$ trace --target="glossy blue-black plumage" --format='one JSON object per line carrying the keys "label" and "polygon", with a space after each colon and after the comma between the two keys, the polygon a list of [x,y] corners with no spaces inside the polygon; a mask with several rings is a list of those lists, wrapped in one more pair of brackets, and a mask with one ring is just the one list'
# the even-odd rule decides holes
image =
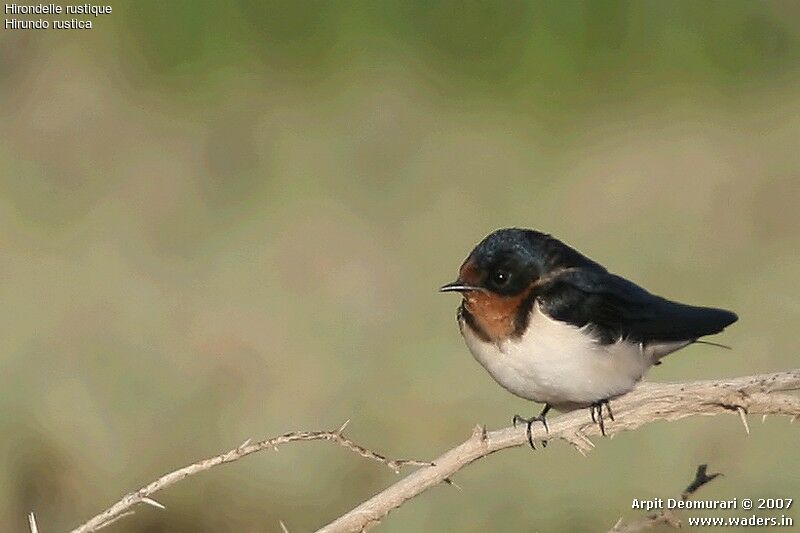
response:
{"label": "glossy blue-black plumage", "polygon": [[690,341],[719,332],[737,320],[736,314],[726,310],[678,303],[650,293],[634,283],[607,271],[604,267],[553,237],[536,231],[513,228],[495,231],[479,244],[470,256],[477,269],[489,273],[501,269],[510,273],[511,280],[501,290],[493,289],[507,297],[533,287],[520,309],[517,328],[523,332],[530,309],[534,302],[538,302],[541,310],[554,319],[580,327],[588,325],[601,343],[611,343],[621,338],[645,344]]}
{"label": "glossy blue-black plumage", "polygon": [[683,304],[654,295],[628,280],[607,272],[582,269],[564,272],[540,290],[539,297],[546,313],[553,318],[579,326],[590,324],[604,342],[613,342],[620,338],[644,343],[686,341],[721,332],[724,328],[737,320],[737,315],[727,310]]}

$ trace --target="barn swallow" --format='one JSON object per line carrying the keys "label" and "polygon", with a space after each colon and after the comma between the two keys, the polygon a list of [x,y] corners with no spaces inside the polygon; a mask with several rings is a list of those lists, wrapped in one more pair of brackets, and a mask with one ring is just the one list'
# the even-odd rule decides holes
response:
{"label": "barn swallow", "polygon": [[530,425],[540,421],[548,431],[546,416],[551,408],[566,411],[589,407],[592,418],[605,436],[603,406],[612,421],[613,415],[608,401],[631,391],[648,369],[667,355],[700,340],[704,336],[718,333],[737,320],[737,315],[727,310],[687,305],[656,296],[630,281],[613,273],[552,236],[532,230],[514,228],[497,230],[477,245],[460,267],[458,279],[440,288],[442,292],[460,292],[463,298],[457,313],[459,328],[471,353],[500,385],[515,395],[545,405],[539,415],[527,419],[515,414],[513,423],[526,422],[528,442],[534,447]]}

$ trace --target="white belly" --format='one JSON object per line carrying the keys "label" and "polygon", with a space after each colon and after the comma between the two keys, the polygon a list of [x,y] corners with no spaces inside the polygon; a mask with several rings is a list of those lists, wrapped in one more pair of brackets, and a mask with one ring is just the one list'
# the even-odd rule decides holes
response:
{"label": "white belly", "polygon": [[654,361],[652,349],[643,350],[639,343],[621,341],[605,345],[598,343],[586,328],[580,328],[550,318],[541,312],[537,303],[533,308],[527,332],[521,337],[494,343],[482,340],[464,325],[462,331],[470,351],[499,384],[517,396],[566,410],[585,406],[598,401],[620,395],[631,390]]}

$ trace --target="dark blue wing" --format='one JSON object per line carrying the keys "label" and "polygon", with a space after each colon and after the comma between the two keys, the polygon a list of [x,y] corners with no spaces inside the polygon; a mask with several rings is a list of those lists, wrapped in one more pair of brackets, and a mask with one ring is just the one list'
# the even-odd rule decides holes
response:
{"label": "dark blue wing", "polygon": [[635,284],[621,277],[599,269],[574,268],[566,270],[553,278],[536,291],[542,310],[555,319],[567,322],[580,327],[590,324],[604,342],[613,342],[621,337],[643,343],[663,341],[688,341],[720,332],[739,318],[735,313],[721,309],[693,306],[674,302],[652,294]]}

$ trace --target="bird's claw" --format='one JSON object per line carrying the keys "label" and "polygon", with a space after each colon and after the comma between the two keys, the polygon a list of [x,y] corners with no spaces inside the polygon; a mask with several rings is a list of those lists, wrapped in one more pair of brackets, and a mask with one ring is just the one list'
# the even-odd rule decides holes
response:
{"label": "bird's claw", "polygon": [[[541,422],[543,425],[547,433],[549,433],[549,428],[545,416],[543,415],[534,416],[529,418],[525,418],[519,415],[515,414],[512,420],[512,425],[516,428],[518,422],[524,422],[526,425],[526,434],[530,447],[535,450],[536,448],[533,440],[532,429],[533,422]],[[542,446],[543,448],[547,446],[547,441],[542,439]]]}
{"label": "bird's claw", "polygon": [[608,399],[605,399],[592,404],[589,406],[591,417],[593,422],[598,424],[602,435],[606,437],[603,413],[603,407],[606,408],[608,418],[613,421],[615,420]]}

